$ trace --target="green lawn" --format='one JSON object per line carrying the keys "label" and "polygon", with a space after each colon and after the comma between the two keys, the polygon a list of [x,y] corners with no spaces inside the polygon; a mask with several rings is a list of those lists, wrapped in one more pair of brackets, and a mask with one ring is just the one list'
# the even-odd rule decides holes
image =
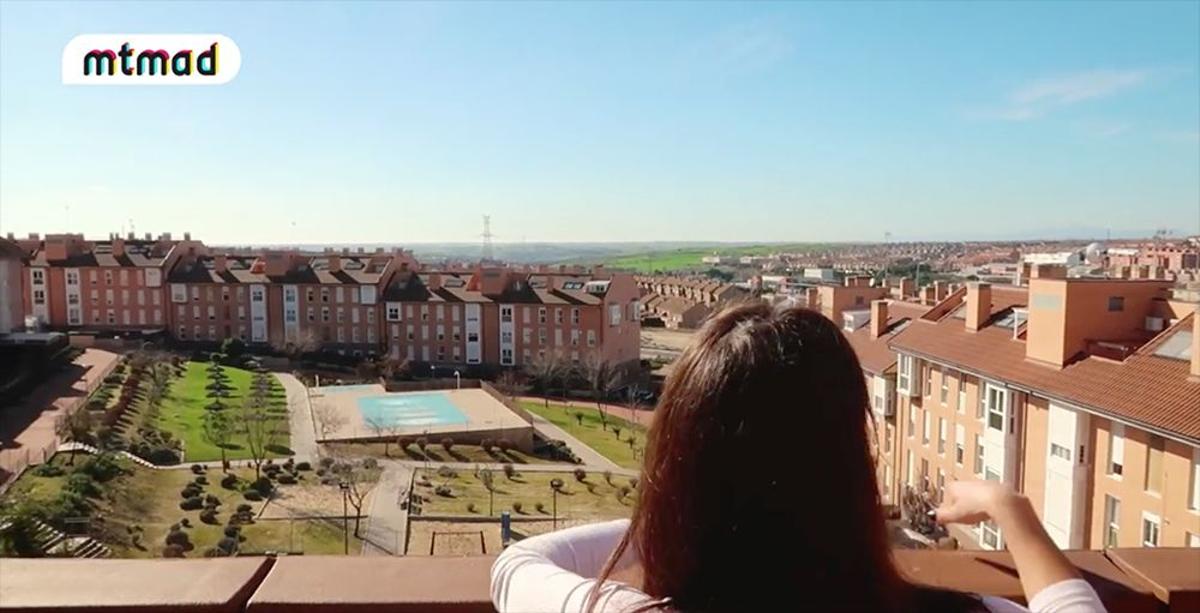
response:
{"label": "green lawn", "polygon": [[[163,403],[157,425],[183,441],[185,448],[184,462],[212,461],[221,459],[221,450],[203,439],[202,424],[207,405],[213,401],[207,395],[205,387],[209,382],[207,374],[208,363],[188,362],[184,375],[173,382]],[[273,375],[269,375],[272,380],[270,399],[271,412],[276,415],[281,433],[276,446],[272,450],[270,457],[281,457],[289,454],[290,435],[287,419],[286,397],[281,386]],[[228,398],[221,399],[232,415],[241,407],[250,388],[252,372],[232,367],[222,367],[233,389]],[[225,449],[227,459],[250,459],[250,453],[245,447],[245,435],[237,433]]]}
{"label": "green lawn", "polygon": [[718,246],[703,248],[684,248],[619,255],[607,258],[602,263],[610,267],[628,269],[645,274],[660,272],[686,271],[710,268],[701,261],[704,256],[716,254],[724,256],[765,255],[784,252],[791,253],[800,253],[828,249],[831,245],[819,243],[805,244],[772,244],[729,246]]}
{"label": "green lawn", "polygon": [[[602,473],[588,473],[585,483],[579,483],[570,472],[523,472],[518,467],[518,473],[511,481],[500,471],[494,471],[493,516],[507,510],[515,516],[551,518],[553,506],[553,494],[549,482],[555,478],[563,479],[563,492],[556,497],[558,518],[591,519],[611,519],[629,516],[637,491],[618,501],[616,494],[618,488],[629,485],[629,478],[614,475],[610,486]],[[458,471],[455,477],[445,478],[438,475],[436,470],[418,471],[414,489],[427,500],[422,507],[422,515],[451,516],[486,516],[489,512],[489,493],[472,471]],[[436,495],[435,488],[440,485],[448,485],[451,489],[451,497]],[[419,484],[422,474],[432,485],[424,486]],[[516,513],[513,502],[521,502],[522,510]],[[539,512],[535,507],[540,501],[545,509]],[[470,504],[474,504],[475,512],[467,511]],[[588,490],[587,484],[593,485],[592,492]]]}
{"label": "green lawn", "polygon": [[[645,443],[645,428],[611,415],[608,418],[609,429],[602,429],[599,410],[594,408],[572,407],[551,403],[547,409],[544,403],[526,401],[521,403],[525,409],[545,418],[610,460],[625,468],[637,469],[641,467],[640,455]],[[620,438],[614,435],[612,429],[613,425],[621,427]],[[575,413],[582,413],[583,417],[582,424],[576,419]],[[632,437],[634,444],[632,448],[629,443]],[[638,453],[635,459],[635,447]]]}

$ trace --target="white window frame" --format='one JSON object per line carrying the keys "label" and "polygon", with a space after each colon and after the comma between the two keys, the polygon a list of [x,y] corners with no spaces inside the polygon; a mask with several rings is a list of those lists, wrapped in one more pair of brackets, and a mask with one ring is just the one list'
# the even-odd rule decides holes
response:
{"label": "white window frame", "polygon": [[[1160,547],[1162,522],[1160,516],[1143,510],[1141,517],[1141,528],[1140,535],[1142,547]],[[1148,533],[1148,528],[1152,525],[1152,535]]]}
{"label": "white window frame", "polygon": [[1119,546],[1120,525],[1120,511],[1121,503],[1120,499],[1110,494],[1104,495],[1104,532],[1103,541],[1105,547],[1115,547]]}
{"label": "white window frame", "polygon": [[[1123,424],[1114,421],[1110,423],[1108,454],[1106,466],[1106,474],[1111,478],[1119,480],[1123,479],[1124,463],[1124,456],[1125,428]],[[1121,470],[1113,470],[1116,466]]]}
{"label": "white window frame", "polygon": [[913,362],[913,356],[904,354],[900,354],[898,359],[897,378],[897,388],[902,392],[906,394],[911,394],[911,389]]}

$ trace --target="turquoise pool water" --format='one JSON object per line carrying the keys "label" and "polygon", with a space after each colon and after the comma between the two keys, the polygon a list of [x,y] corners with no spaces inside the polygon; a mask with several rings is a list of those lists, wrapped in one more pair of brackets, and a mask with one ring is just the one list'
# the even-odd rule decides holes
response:
{"label": "turquoise pool water", "polygon": [[455,424],[466,424],[469,420],[444,393],[427,393],[417,394],[407,393],[362,397],[357,399],[359,409],[365,423],[378,423],[389,427],[406,428]]}
{"label": "turquoise pool water", "polygon": [[324,394],[328,394],[352,392],[368,391],[379,388],[373,384],[358,384],[356,385],[336,385],[320,387],[319,391]]}

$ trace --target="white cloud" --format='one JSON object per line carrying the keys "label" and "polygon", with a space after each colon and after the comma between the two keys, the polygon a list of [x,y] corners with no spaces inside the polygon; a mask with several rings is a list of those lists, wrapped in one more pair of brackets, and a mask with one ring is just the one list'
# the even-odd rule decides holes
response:
{"label": "white cloud", "polygon": [[[1058,109],[1082,102],[1111,96],[1138,87],[1147,81],[1151,75],[1151,70],[1140,69],[1136,70],[1095,70],[1038,79],[1025,83],[1011,91],[1001,106],[975,110],[968,113],[969,117],[1007,121],[1028,121],[1042,117]],[[1125,127],[1108,135],[1118,134],[1129,127]]]}
{"label": "white cloud", "polygon": [[1162,132],[1157,135],[1159,139],[1164,141],[1190,144],[1195,143],[1200,143],[1200,130],[1178,130]]}

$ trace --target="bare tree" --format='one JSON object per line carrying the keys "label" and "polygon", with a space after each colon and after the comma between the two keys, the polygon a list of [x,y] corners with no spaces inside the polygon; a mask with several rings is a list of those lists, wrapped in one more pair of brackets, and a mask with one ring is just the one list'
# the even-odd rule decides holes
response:
{"label": "bare tree", "polygon": [[[85,443],[90,439],[92,424],[91,415],[87,409],[82,407],[73,412],[60,416],[55,425],[55,432],[60,438],[81,444]],[[78,446],[74,446],[70,454],[69,465],[74,464]]]}
{"label": "bare tree", "polygon": [[365,424],[372,432],[376,438],[381,438],[385,446],[385,457],[390,457],[390,444],[395,438],[397,429],[393,423],[385,421],[376,417],[365,418]]}
{"label": "bare tree", "polygon": [[[239,409],[234,417],[237,428],[245,435],[247,450],[251,456],[251,462],[255,469],[256,479],[261,478],[261,467],[272,447],[276,446],[280,437],[280,420],[277,414],[272,414],[269,405],[269,398],[265,389],[254,389]],[[264,377],[269,376],[260,372],[256,377]],[[287,419],[285,415],[283,422],[286,428]]]}
{"label": "bare tree", "polygon": [[339,485],[346,485],[346,499],[355,512],[354,523],[354,535],[360,538],[360,521],[365,499],[376,479],[373,468],[368,467],[367,462],[375,460],[371,459],[356,463],[353,458],[345,458],[338,461],[331,467],[331,471],[339,478]]}
{"label": "bare tree", "polygon": [[564,365],[559,357],[553,353],[545,353],[534,358],[525,365],[526,373],[535,383],[543,396],[546,408],[548,407],[550,395],[554,384],[564,374]]}
{"label": "bare tree", "polygon": [[607,429],[607,411],[604,402],[620,381],[620,371],[613,366],[611,362],[606,361],[597,352],[589,355],[582,365],[583,372],[596,401],[603,429]]}
{"label": "bare tree", "polygon": [[327,400],[320,399],[312,402],[312,416],[322,440],[326,439],[335,434],[347,423],[347,419],[345,415],[337,409],[337,407]]}
{"label": "bare tree", "polygon": [[284,341],[273,343],[272,348],[281,353],[285,354],[291,361],[299,358],[306,353],[310,353],[319,349],[322,345],[322,339],[311,329],[306,328],[300,332],[298,336],[292,341]]}
{"label": "bare tree", "polygon": [[234,426],[225,410],[206,410],[202,420],[202,436],[204,440],[220,449],[223,472],[229,467],[226,458],[226,446],[232,437]]}
{"label": "bare tree", "polygon": [[515,399],[515,397],[521,395],[527,387],[516,372],[512,370],[506,370],[497,378],[495,386],[502,393],[511,399]]}

